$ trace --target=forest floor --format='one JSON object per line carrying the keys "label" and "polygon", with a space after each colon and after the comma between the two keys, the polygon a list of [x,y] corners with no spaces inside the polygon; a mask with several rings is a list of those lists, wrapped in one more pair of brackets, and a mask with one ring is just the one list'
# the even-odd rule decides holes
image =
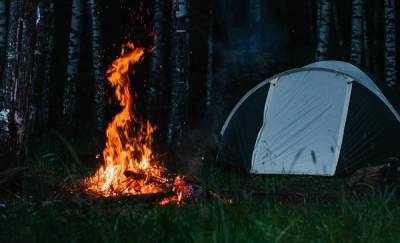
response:
{"label": "forest floor", "polygon": [[224,197],[232,199],[233,204],[226,204],[209,197],[200,197],[195,201],[180,205],[172,205],[161,206],[156,203],[139,203],[126,200],[118,200],[111,202],[89,199],[78,195],[67,198],[60,197],[61,186],[82,178],[88,170],[83,170],[80,162],[87,147],[77,145],[73,146],[61,138],[64,153],[57,150],[55,142],[49,150],[49,145],[36,148],[28,169],[22,173],[17,191],[14,187],[0,187],[0,242],[165,242],[396,242],[400,242],[400,197],[393,192],[376,192],[372,189],[361,194],[350,193],[346,186],[347,178],[310,177],[296,176],[251,176],[241,172],[231,171],[215,166],[205,168],[197,179]]}

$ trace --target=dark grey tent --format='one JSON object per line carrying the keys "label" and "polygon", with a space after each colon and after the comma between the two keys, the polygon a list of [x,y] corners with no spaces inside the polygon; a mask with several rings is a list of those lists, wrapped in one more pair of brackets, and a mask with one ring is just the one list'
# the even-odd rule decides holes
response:
{"label": "dark grey tent", "polygon": [[358,68],[348,63],[336,61],[324,61],[311,64],[302,68],[286,71],[264,81],[248,92],[237,104],[229,115],[221,131],[221,142],[218,160],[247,169],[252,173],[261,174],[287,174],[332,175],[348,172],[358,167],[381,161],[389,157],[400,157],[400,116],[373,81]]}

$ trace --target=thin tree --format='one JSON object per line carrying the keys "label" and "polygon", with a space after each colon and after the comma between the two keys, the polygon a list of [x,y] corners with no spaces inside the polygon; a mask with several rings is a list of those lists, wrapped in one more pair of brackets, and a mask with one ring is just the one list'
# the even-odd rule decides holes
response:
{"label": "thin tree", "polygon": [[372,24],[373,34],[371,37],[372,39],[372,51],[371,49],[372,58],[371,63],[372,61],[372,69],[375,74],[379,74],[380,72],[381,63],[379,60],[379,47],[381,46],[380,41],[379,35],[376,33],[379,33],[378,30],[380,26],[379,24],[380,20],[380,16],[378,12],[378,8],[379,4],[375,1],[373,4],[373,14],[372,18],[373,18]]}
{"label": "thin tree", "polygon": [[53,12],[54,14],[54,2],[51,0],[39,0],[37,5],[36,24],[36,41],[34,53],[35,58],[34,63],[32,87],[33,92],[30,112],[33,125],[46,123],[48,119],[49,79],[49,71],[51,63],[51,55],[53,48],[53,35],[54,33],[52,28],[54,19]]}
{"label": "thin tree", "polygon": [[317,21],[318,30],[318,38],[316,52],[316,60],[319,61],[323,60],[327,58],[328,47],[329,43],[330,24],[331,22],[331,4],[330,0],[318,0]]}
{"label": "thin tree", "polygon": [[93,76],[95,83],[95,95],[94,99],[95,109],[95,114],[94,114],[97,128],[100,132],[104,130],[105,120],[105,97],[104,78],[105,66],[103,62],[102,50],[103,46],[102,30],[101,26],[100,13],[100,8],[98,0],[88,0],[87,4],[88,4],[91,43],[92,64],[92,68]]}
{"label": "thin tree", "polygon": [[165,67],[164,59],[165,61],[165,22],[166,0],[154,0],[154,9],[153,18],[154,24],[153,29],[154,35],[153,42],[154,50],[153,54],[151,58],[149,82],[147,90],[146,112],[148,117],[152,119],[157,120],[156,114],[158,113],[160,106],[163,102],[164,98],[165,84],[166,80]]}
{"label": "thin tree", "polygon": [[29,120],[29,104],[31,92],[31,83],[34,57],[35,23],[35,18],[36,12],[35,5],[35,1],[17,0],[10,1],[9,16],[9,23],[6,54],[6,62],[3,77],[3,81],[0,90],[0,157],[9,159],[0,159],[1,162],[12,161],[16,161],[18,165],[22,160],[22,152],[26,139],[25,135]]}
{"label": "thin tree", "polygon": [[6,48],[7,38],[7,10],[6,1],[4,0],[0,0],[0,53],[1,67],[3,66],[4,62],[3,60]]}
{"label": "thin tree", "polygon": [[72,0],[72,10],[71,23],[69,37],[68,54],[67,75],[67,79],[64,86],[63,105],[63,113],[64,121],[66,125],[71,126],[75,125],[76,105],[77,79],[79,74],[80,60],[83,30],[83,17],[84,7],[83,0]]}
{"label": "thin tree", "polygon": [[363,0],[353,0],[352,3],[352,18],[351,39],[351,51],[350,58],[351,62],[358,66],[360,66],[362,61],[362,57],[363,35]]}
{"label": "thin tree", "polygon": [[332,0],[331,5],[332,3],[332,12],[335,29],[336,35],[339,42],[339,46],[342,47],[344,46],[344,38],[342,32],[342,31],[339,20],[339,14],[336,2],[338,0]]}
{"label": "thin tree", "polygon": [[186,110],[189,86],[188,67],[189,69],[189,27],[188,4],[188,0],[172,0],[172,22],[171,53],[172,60],[171,65],[171,91],[170,114],[167,132],[167,142],[170,146],[175,141],[179,140],[179,139],[182,134],[182,130],[185,123],[186,125],[186,119],[185,114]]}
{"label": "thin tree", "polygon": [[214,71],[213,69],[214,41],[214,10],[213,1],[209,1],[211,2],[210,11],[209,9],[208,30],[208,34],[207,41],[208,45],[207,56],[207,73],[206,94],[206,104],[208,112],[210,112],[214,99],[213,98],[213,91],[214,87],[213,76]]}
{"label": "thin tree", "polygon": [[[42,61],[43,53],[43,31],[42,29],[44,20],[44,2],[39,0],[36,7],[36,39],[34,53],[33,71],[33,75],[31,87],[32,87],[31,101],[29,102],[30,106],[30,116],[29,114],[30,121],[30,125],[35,126],[36,121],[36,116],[38,108],[38,100],[40,96],[40,86],[41,78],[41,74],[43,66],[40,62]],[[30,126],[29,130],[33,130]]]}
{"label": "thin tree", "polygon": [[369,37],[368,32],[367,11],[367,10],[364,2],[364,7],[362,24],[363,38],[363,49],[364,59],[364,63],[367,68],[369,68],[371,67],[370,58]]}
{"label": "thin tree", "polygon": [[316,1],[316,24],[317,36],[319,40],[319,33],[321,18],[321,6],[320,1],[322,0],[313,0]]}
{"label": "thin tree", "polygon": [[385,77],[386,85],[390,87],[395,86],[397,83],[396,59],[396,13],[395,15],[396,7],[395,9],[396,4],[396,0],[384,0],[385,27],[384,46],[384,56],[385,60],[384,64],[385,70]]}
{"label": "thin tree", "polygon": [[55,30],[55,4],[54,0],[48,0],[48,7],[46,27],[47,27],[47,33],[46,40],[47,38],[47,43],[44,72],[43,83],[41,90],[40,101],[39,100],[40,108],[38,114],[38,123],[45,125],[49,122],[49,117],[50,87],[51,75],[50,75],[53,63],[54,46]]}

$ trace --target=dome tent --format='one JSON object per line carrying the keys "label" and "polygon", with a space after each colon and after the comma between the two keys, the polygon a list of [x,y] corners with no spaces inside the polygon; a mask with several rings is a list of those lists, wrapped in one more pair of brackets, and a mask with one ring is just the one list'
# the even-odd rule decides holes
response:
{"label": "dome tent", "polygon": [[256,174],[282,174],[333,175],[349,172],[358,167],[377,162],[387,158],[400,155],[400,117],[394,108],[372,80],[358,68],[348,63],[337,61],[322,61],[278,74],[264,81],[249,91],[237,104],[231,112],[221,130],[221,140],[218,160],[233,165],[242,167]]}

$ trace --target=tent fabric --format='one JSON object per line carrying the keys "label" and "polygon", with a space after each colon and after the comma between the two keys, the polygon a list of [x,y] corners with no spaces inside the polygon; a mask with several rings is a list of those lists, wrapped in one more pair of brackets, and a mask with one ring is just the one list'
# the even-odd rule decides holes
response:
{"label": "tent fabric", "polygon": [[305,68],[326,68],[330,69],[347,74],[353,78],[358,82],[367,88],[382,100],[385,104],[393,113],[396,117],[400,123],[400,116],[382,92],[374,82],[363,72],[355,66],[349,63],[338,61],[321,61],[305,66]]}
{"label": "tent fabric", "polygon": [[264,106],[259,104],[265,102],[268,92],[270,86],[268,82],[252,90],[251,95],[247,96],[245,100],[239,101],[240,105],[236,106],[228,119],[230,122],[225,125],[229,132],[222,136],[221,142],[222,145],[218,154],[223,156],[217,159],[219,160],[223,160],[225,164],[235,166],[251,170],[249,161],[251,161],[253,150],[258,134],[260,128],[263,122]]}
{"label": "tent fabric", "polygon": [[228,117],[221,131],[221,143],[218,160],[244,168],[252,173],[330,175],[346,172],[368,161],[376,160],[384,156],[399,156],[396,146],[394,136],[400,136],[400,117],[393,107],[372,80],[360,70],[351,64],[335,61],[326,61],[312,64],[305,67],[284,72],[264,81],[248,92],[238,103]]}
{"label": "tent fabric", "polygon": [[[343,116],[346,118],[351,86],[343,76],[339,77],[333,73],[327,73],[319,71],[300,71],[280,78],[269,92],[265,108],[264,124],[259,133],[254,150],[252,161],[252,172],[282,173],[282,171],[293,174],[308,174],[331,175],[338,161],[344,127]],[[338,81],[338,77],[344,81]]]}
{"label": "tent fabric", "polygon": [[370,165],[377,165],[383,163],[387,158],[394,157],[400,157],[399,141],[400,133],[399,122],[392,112],[387,106],[383,105],[382,101],[379,97],[372,95],[369,89],[358,83],[354,83],[352,89],[351,98],[349,106],[341,152],[338,166],[336,169],[336,174],[346,174],[350,173],[359,167]]}

